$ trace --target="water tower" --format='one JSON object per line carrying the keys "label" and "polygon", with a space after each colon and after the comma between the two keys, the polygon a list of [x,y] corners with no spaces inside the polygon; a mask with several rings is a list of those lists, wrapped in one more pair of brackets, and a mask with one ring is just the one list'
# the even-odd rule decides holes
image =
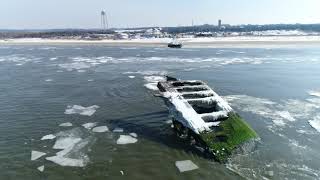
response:
{"label": "water tower", "polygon": [[108,25],[108,20],[107,16],[106,11],[102,10],[101,13],[101,27],[104,31],[105,30],[109,28]]}

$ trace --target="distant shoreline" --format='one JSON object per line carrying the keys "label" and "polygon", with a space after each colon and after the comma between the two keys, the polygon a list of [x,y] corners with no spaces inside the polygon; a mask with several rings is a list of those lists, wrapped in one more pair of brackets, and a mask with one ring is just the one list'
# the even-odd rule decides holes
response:
{"label": "distant shoreline", "polygon": [[[217,47],[239,47],[243,48],[271,46],[274,47],[292,46],[292,47],[304,45],[320,45],[320,36],[239,36],[235,37],[225,37],[203,38],[184,38],[178,39],[183,43],[184,47],[196,48]],[[71,45],[78,44],[91,45],[89,44],[95,45],[126,46],[137,46],[160,47],[166,47],[167,43],[172,40],[168,38],[152,38],[148,39],[116,40],[95,40],[61,39],[51,39],[31,38],[26,39],[0,39],[0,45],[65,45],[69,44]]]}

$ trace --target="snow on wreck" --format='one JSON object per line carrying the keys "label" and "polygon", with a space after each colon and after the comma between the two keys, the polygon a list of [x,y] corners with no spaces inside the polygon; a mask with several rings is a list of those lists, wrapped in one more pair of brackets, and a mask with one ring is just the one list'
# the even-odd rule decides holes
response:
{"label": "snow on wreck", "polygon": [[230,107],[228,103],[212,90],[207,84],[202,81],[194,80],[180,80],[167,76],[167,80],[162,82],[158,82],[157,86],[168,107],[169,111],[173,118],[173,122],[174,128],[179,136],[202,148],[207,153],[213,156],[217,161],[224,162],[232,153],[242,145],[258,138],[256,132]]}

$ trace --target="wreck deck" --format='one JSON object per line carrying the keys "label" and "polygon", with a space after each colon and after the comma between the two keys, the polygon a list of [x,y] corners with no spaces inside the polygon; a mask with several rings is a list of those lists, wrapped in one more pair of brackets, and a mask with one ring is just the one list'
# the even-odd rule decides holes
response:
{"label": "wreck deck", "polygon": [[209,152],[214,155],[214,158],[219,161],[224,161],[232,152],[235,149],[240,145],[251,139],[257,138],[256,132],[238,115],[234,111],[230,106],[205,83],[202,81],[182,81],[171,78],[166,81],[158,83],[158,87],[163,96],[171,105],[169,106],[170,112],[174,112],[174,121],[178,122],[173,125],[180,124],[192,134]]}

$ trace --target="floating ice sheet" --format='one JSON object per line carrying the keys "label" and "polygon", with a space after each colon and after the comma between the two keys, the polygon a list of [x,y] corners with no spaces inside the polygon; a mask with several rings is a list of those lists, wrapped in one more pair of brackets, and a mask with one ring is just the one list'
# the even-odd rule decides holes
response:
{"label": "floating ice sheet", "polygon": [[312,96],[320,97],[320,91],[309,91],[308,93]]}
{"label": "floating ice sheet", "polygon": [[91,130],[94,132],[100,133],[109,131],[109,130],[107,126],[98,126],[100,127],[96,127]]}
{"label": "floating ice sheet", "polygon": [[135,138],[131,136],[127,135],[120,135],[120,136],[116,143],[120,145],[129,144],[136,143],[138,140]]}
{"label": "floating ice sheet", "polygon": [[82,125],[84,128],[88,129],[92,129],[93,127],[97,126],[97,123],[95,122],[89,122],[91,123],[86,123]]}
{"label": "floating ice sheet", "polygon": [[70,130],[57,133],[57,138],[55,144],[53,148],[56,149],[61,149],[61,151],[57,152],[55,156],[47,157],[46,160],[51,161],[57,164],[62,166],[83,167],[89,162],[89,158],[88,157],[85,153],[88,149],[88,145],[94,141],[94,137],[90,136],[90,133],[87,132],[80,128],[75,128]]}
{"label": "floating ice sheet", "polygon": [[82,140],[81,138],[77,137],[61,137],[57,139],[53,147],[53,149],[65,149],[70,147],[71,146],[72,146]]}
{"label": "floating ice sheet", "polygon": [[159,90],[158,89],[157,85],[159,81],[165,81],[166,79],[164,77],[160,76],[145,76],[144,78],[148,83],[147,82],[144,86],[149,89],[152,90],[157,91],[155,90]]}
{"label": "floating ice sheet", "polygon": [[95,105],[87,107],[85,107],[78,105],[74,105],[72,106],[68,106],[66,110],[65,109],[65,114],[78,114],[86,116],[92,116],[96,111],[99,107],[100,106]]}
{"label": "floating ice sheet", "polygon": [[176,166],[179,170],[181,172],[191,171],[200,168],[190,160],[185,160],[183,161],[176,161],[175,164]]}
{"label": "floating ice sheet", "polygon": [[46,135],[41,138],[41,140],[50,140],[56,138],[56,136],[52,134],[48,134],[50,135]]}
{"label": "floating ice sheet", "polygon": [[45,155],[46,155],[46,153],[38,151],[31,151],[31,159],[32,161],[36,160]]}
{"label": "floating ice sheet", "polygon": [[316,116],[313,120],[309,120],[309,124],[315,129],[319,132],[320,132],[320,115]]}
{"label": "floating ice sheet", "polygon": [[72,123],[68,122],[64,123],[62,123],[58,126],[65,127],[69,127],[73,126]]}
{"label": "floating ice sheet", "polygon": [[115,133],[122,133],[124,131],[123,128],[116,128],[112,131]]}
{"label": "floating ice sheet", "polygon": [[137,138],[139,136],[135,133],[130,133],[129,135],[135,138]]}
{"label": "floating ice sheet", "polygon": [[40,166],[36,168],[41,172],[45,171],[44,170],[44,165]]}

